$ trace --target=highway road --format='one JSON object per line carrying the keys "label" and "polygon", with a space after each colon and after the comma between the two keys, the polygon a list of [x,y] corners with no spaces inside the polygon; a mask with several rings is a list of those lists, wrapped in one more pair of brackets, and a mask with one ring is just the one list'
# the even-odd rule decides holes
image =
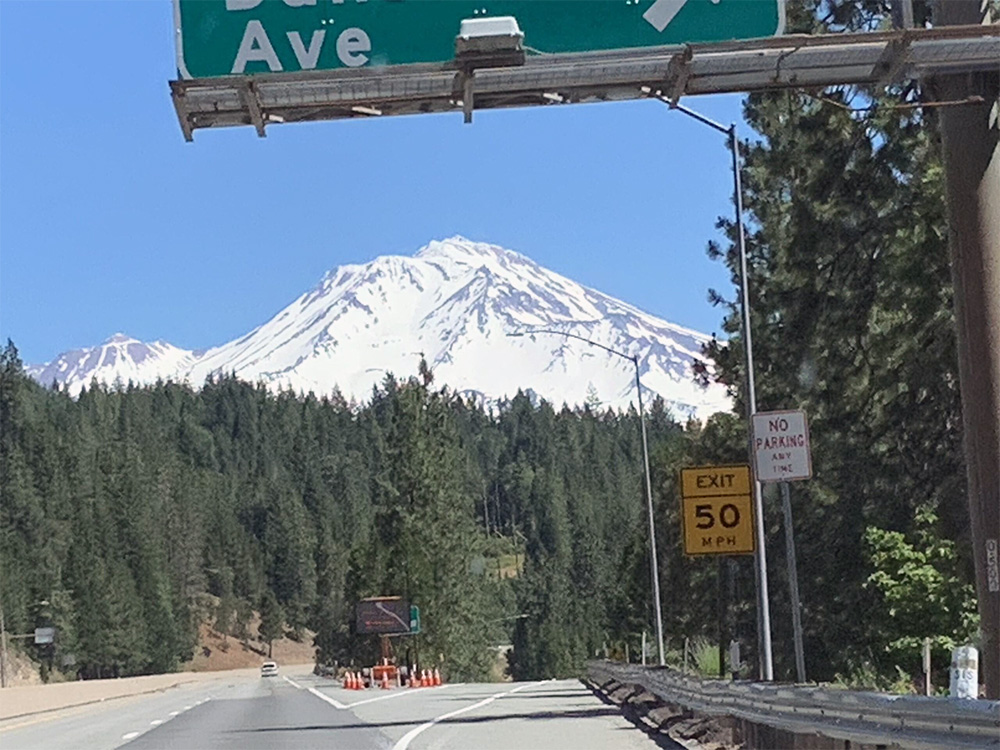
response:
{"label": "highway road", "polygon": [[682,748],[666,739],[654,740],[627,721],[616,707],[602,702],[576,680],[521,683],[444,685],[436,688],[348,691],[335,682],[305,673],[306,667],[286,669],[279,677],[265,678],[243,674],[179,686],[162,692],[12,720],[0,725],[1,750],[110,750],[121,746],[133,750],[242,750],[269,749],[447,750],[556,749],[605,750],[651,750],[657,747]]}

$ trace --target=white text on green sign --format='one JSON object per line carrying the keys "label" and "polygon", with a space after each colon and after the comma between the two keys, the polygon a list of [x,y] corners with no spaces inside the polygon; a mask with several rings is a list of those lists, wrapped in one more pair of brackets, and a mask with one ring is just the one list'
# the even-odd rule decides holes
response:
{"label": "white text on green sign", "polygon": [[450,61],[454,56],[454,42],[461,20],[483,16],[514,16],[525,35],[525,45],[542,53],[580,52],[771,36],[783,32],[785,0],[503,0],[487,5],[469,0],[174,0],[178,40],[178,68],[182,78],[287,72]]}

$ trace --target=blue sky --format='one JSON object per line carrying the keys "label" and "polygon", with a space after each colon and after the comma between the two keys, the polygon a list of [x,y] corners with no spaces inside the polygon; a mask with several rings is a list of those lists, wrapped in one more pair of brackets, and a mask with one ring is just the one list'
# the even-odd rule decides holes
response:
{"label": "blue sky", "polygon": [[[714,220],[731,212],[731,175],[724,137],[655,101],[478,112],[473,125],[463,125],[461,113],[270,127],[264,140],[250,128],[196,131],[194,144],[184,143],[169,95],[168,80],[176,76],[170,0],[0,0],[0,336],[13,338],[26,362],[47,361],[66,349],[97,344],[118,331],[191,349],[221,344],[258,326],[340,264],[364,262],[382,254],[411,254],[431,239],[460,234],[517,250],[558,272],[670,320],[706,332],[720,331],[721,311],[706,302],[709,286],[731,292],[727,271],[705,257],[706,241],[718,237]],[[739,96],[689,98],[685,103],[726,124],[740,116]]]}

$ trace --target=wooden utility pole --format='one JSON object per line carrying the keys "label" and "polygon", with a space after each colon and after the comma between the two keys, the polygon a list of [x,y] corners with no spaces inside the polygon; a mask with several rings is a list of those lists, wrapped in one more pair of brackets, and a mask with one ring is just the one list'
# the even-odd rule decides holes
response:
{"label": "wooden utility pole", "polygon": [[[1000,141],[998,135],[1000,112],[1000,66],[987,72],[941,75],[928,82],[935,99],[940,102],[957,102],[980,96],[982,101],[940,107],[939,118],[943,147],[959,365],[970,518],[982,639],[980,660],[988,699],[1000,699],[1000,574],[998,570],[998,540],[1000,536]],[[937,0],[934,25],[984,24],[990,21],[986,0]]]}

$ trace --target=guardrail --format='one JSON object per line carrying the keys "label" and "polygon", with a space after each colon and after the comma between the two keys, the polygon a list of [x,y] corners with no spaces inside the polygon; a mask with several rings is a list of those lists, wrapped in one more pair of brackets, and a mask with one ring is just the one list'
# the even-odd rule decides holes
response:
{"label": "guardrail", "polygon": [[968,700],[941,697],[903,696],[815,687],[702,679],[686,676],[665,668],[651,668],[613,662],[590,662],[587,672],[592,682],[605,687],[612,682],[640,686],[664,701],[702,714],[731,717],[797,734],[816,735],[868,745],[893,746],[916,750],[977,749],[1000,749],[1000,701]]}

